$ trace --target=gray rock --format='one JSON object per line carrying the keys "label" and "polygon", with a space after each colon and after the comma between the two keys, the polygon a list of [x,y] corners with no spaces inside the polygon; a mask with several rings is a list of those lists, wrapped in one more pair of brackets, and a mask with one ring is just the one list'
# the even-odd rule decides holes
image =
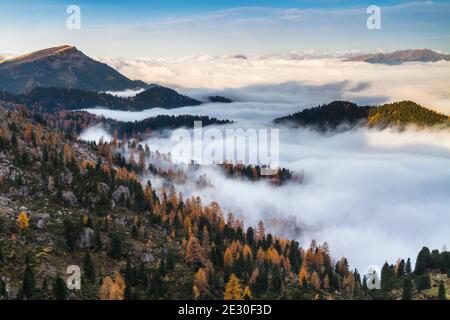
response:
{"label": "gray rock", "polygon": [[71,172],[69,171],[64,171],[66,172],[61,173],[61,182],[66,185],[70,185],[71,184],[73,180],[73,176]]}
{"label": "gray rock", "polygon": [[43,229],[45,226],[45,221],[42,219],[41,219],[36,223],[36,227],[39,229]]}
{"label": "gray rock", "polygon": [[35,218],[45,220],[50,218],[50,214],[48,213],[35,213],[34,216]]}
{"label": "gray rock", "polygon": [[29,190],[28,186],[21,186],[17,188],[11,188],[10,191],[10,196],[12,196],[27,197],[29,194]]}
{"label": "gray rock", "polygon": [[10,174],[10,173],[9,169],[3,166],[0,166],[0,176],[4,177],[2,178],[7,178]]}
{"label": "gray rock", "polygon": [[115,219],[114,222],[115,224],[123,226],[127,226],[127,224],[124,218],[117,218],[119,219]]}
{"label": "gray rock", "polygon": [[90,193],[88,194],[89,202],[95,205],[100,199],[97,195],[93,193]]}
{"label": "gray rock", "polygon": [[97,188],[97,192],[100,193],[105,193],[103,194],[109,193],[110,189],[110,188],[107,184],[102,182],[98,182],[96,186]]}
{"label": "gray rock", "polygon": [[73,193],[74,192],[68,191],[63,191],[62,197],[65,202],[69,205],[71,206],[75,206],[77,203],[77,199]]}
{"label": "gray rock", "polygon": [[141,258],[142,262],[146,262],[146,263],[155,261],[155,260],[154,256],[150,253],[144,253],[140,256],[140,260]]}
{"label": "gray rock", "polygon": [[8,198],[4,197],[0,197],[0,207],[1,207],[5,208],[10,207],[11,203],[11,200]]}
{"label": "gray rock", "polygon": [[35,170],[39,170],[41,167],[41,163],[39,161],[35,161],[37,162],[34,162],[33,167]]}
{"label": "gray rock", "polygon": [[84,228],[84,230],[82,232],[79,243],[80,243],[80,247],[84,249],[92,248],[93,246],[93,237],[94,233],[92,229],[90,228]]}
{"label": "gray rock", "polygon": [[127,199],[130,197],[130,192],[128,188],[128,187],[120,185],[113,193],[112,195],[113,199],[116,203],[120,202],[122,198],[126,200]]}
{"label": "gray rock", "polygon": [[50,176],[48,178],[48,184],[47,188],[49,192],[51,192],[55,191],[54,182],[53,178],[54,177]]}

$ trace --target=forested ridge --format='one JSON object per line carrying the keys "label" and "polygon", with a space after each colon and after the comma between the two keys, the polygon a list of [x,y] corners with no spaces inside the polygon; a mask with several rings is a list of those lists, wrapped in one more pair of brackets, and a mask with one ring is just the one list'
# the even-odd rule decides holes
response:
{"label": "forested ridge", "polygon": [[90,91],[72,88],[46,87],[39,87],[33,88],[21,94],[14,94],[3,91],[0,91],[0,99],[5,102],[18,103],[29,105],[39,105],[48,112],[52,112],[56,110],[75,110],[87,108],[103,107],[115,110],[119,110],[138,111],[157,107],[162,108],[174,108],[186,106],[193,106],[200,105],[201,101],[179,94],[174,90],[163,86],[153,85],[148,88],[144,91],[139,93],[134,96],[125,98],[102,92]]}
{"label": "forested ridge", "polygon": [[[39,105],[31,107],[26,107],[29,115],[41,121],[43,125],[49,125],[57,127],[67,135],[78,136],[85,130],[92,127],[98,126],[102,128],[109,134],[118,138],[133,138],[137,140],[141,140],[156,132],[166,129],[174,129],[183,127],[188,128],[194,128],[194,121],[200,121],[202,126],[219,125],[233,123],[229,120],[223,120],[212,117],[192,115],[179,115],[175,116],[165,115],[160,115],[139,120],[126,122],[103,117],[84,111],[72,111],[64,110],[53,112],[49,112]],[[26,104],[18,104],[25,108]],[[11,103],[4,103],[5,107]],[[57,117],[51,117],[56,113]]]}
{"label": "forested ridge", "polygon": [[276,123],[282,123],[297,127],[300,126],[312,127],[321,130],[330,130],[352,128],[358,126],[367,126],[382,129],[388,127],[396,127],[403,128],[409,125],[414,125],[421,128],[435,126],[450,126],[450,118],[445,115],[423,107],[412,101],[404,101],[386,104],[379,106],[359,106],[354,103],[346,101],[335,101],[331,103],[308,109],[283,117],[278,118],[273,121]]}

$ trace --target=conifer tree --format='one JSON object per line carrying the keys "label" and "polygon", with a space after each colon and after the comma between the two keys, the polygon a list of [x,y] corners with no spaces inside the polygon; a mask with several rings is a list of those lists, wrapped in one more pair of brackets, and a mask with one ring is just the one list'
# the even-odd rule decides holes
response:
{"label": "conifer tree", "polygon": [[269,283],[268,272],[266,268],[262,268],[264,269],[261,269],[256,278],[256,280],[254,286],[254,291],[256,296],[260,296],[265,294],[267,291],[269,287]]}
{"label": "conifer tree", "polygon": [[198,288],[199,292],[199,295],[204,295],[207,293],[208,289],[208,284],[205,271],[203,268],[199,268],[195,276],[194,283],[194,285]]}
{"label": "conifer tree", "polygon": [[233,266],[234,262],[233,256],[231,251],[230,248],[228,248],[225,250],[224,259],[224,267],[230,270]]}
{"label": "conifer tree", "polygon": [[137,226],[134,223],[131,229],[131,236],[133,239],[137,239],[139,238],[139,234]]}
{"label": "conifer tree", "polygon": [[29,226],[29,218],[27,214],[28,213],[21,211],[23,212],[20,212],[18,217],[17,219],[17,223],[20,229],[22,230],[26,230]]}
{"label": "conifer tree", "polygon": [[45,299],[49,297],[49,295],[48,280],[46,276],[43,281],[42,286],[40,292],[41,290],[41,297]]}
{"label": "conifer tree", "polygon": [[408,276],[412,271],[411,262],[410,258],[408,258],[406,264],[405,268],[405,272]]}
{"label": "conifer tree", "polygon": [[242,291],[240,283],[240,281],[236,276],[235,274],[231,274],[228,281],[226,285],[224,296],[224,300],[241,300],[242,298]]}
{"label": "conifer tree", "polygon": [[410,277],[405,277],[403,281],[403,287],[402,296],[402,300],[411,300],[412,298],[412,285],[413,287],[412,281],[408,278]]}
{"label": "conifer tree", "polygon": [[68,249],[72,252],[75,251],[76,247],[76,242],[78,235],[76,227],[73,222],[70,219],[66,218],[63,223],[64,231],[64,235]]}
{"label": "conifer tree", "polygon": [[66,300],[68,295],[67,288],[65,281],[61,278],[58,275],[55,280],[53,288],[53,294],[55,299],[58,300]]}
{"label": "conifer tree", "polygon": [[405,273],[405,262],[402,258],[398,264],[397,268],[397,272],[396,276],[398,277],[402,277]]}
{"label": "conifer tree", "polygon": [[320,289],[320,279],[316,271],[313,271],[312,276],[311,274],[310,282],[313,287],[317,289]]}
{"label": "conifer tree", "polygon": [[418,277],[417,277],[415,281],[416,281],[417,290],[421,291],[427,289],[429,289],[431,286],[431,281],[430,277],[428,273],[425,273]]}
{"label": "conifer tree", "polygon": [[95,279],[96,275],[95,272],[95,268],[89,252],[86,252],[84,256],[83,265],[85,276],[91,283],[95,283]]}
{"label": "conifer tree", "polygon": [[249,286],[246,286],[244,289],[242,296],[242,300],[252,300],[252,293]]}
{"label": "conifer tree", "polygon": [[271,284],[272,284],[272,288],[275,293],[279,293],[282,287],[282,281],[280,269],[279,267],[275,267],[272,273]]}
{"label": "conifer tree", "polygon": [[302,263],[298,276],[298,280],[299,284],[300,287],[304,287],[306,284],[307,276],[308,276],[305,265],[307,263]]}
{"label": "conifer tree", "polygon": [[101,250],[102,246],[101,233],[100,227],[97,223],[94,227],[93,243],[96,251],[97,251]]}
{"label": "conifer tree", "polygon": [[417,257],[414,273],[418,275],[422,275],[426,270],[429,266],[430,256],[430,251],[427,247],[423,247],[419,253]]}
{"label": "conifer tree", "polygon": [[22,296],[28,299],[32,298],[33,295],[35,290],[35,277],[34,272],[32,268],[28,262],[26,266],[23,279],[21,292]]}
{"label": "conifer tree", "polygon": [[112,236],[110,246],[109,255],[114,258],[116,259],[120,259],[122,255],[122,242],[121,238],[118,234],[114,233]]}
{"label": "conifer tree", "polygon": [[6,284],[2,277],[0,275],[0,299],[1,297],[6,298],[7,293],[6,288]]}
{"label": "conifer tree", "polygon": [[438,300],[446,300],[446,290],[444,282],[441,280],[439,285],[438,294]]}

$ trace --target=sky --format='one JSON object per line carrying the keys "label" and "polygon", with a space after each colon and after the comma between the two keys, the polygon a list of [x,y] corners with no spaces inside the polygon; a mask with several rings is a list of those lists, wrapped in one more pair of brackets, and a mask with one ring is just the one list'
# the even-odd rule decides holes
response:
{"label": "sky", "polygon": [[[285,52],[312,50],[342,51],[351,50],[372,51],[377,49],[390,50],[417,48],[428,48],[450,52],[450,2],[438,0],[431,1],[381,0],[377,1],[305,0],[222,0],[208,1],[204,0],[186,1],[180,0],[150,1],[139,0],[119,1],[99,1],[76,0],[66,1],[44,0],[17,0],[13,2],[2,1],[0,5],[0,38],[2,42],[0,53],[20,54],[39,49],[64,44],[74,45],[91,56],[124,57],[130,58],[154,56],[219,55]],[[366,25],[368,15],[366,9],[371,3],[381,7],[381,30],[369,30]],[[65,26],[69,14],[65,11],[69,5],[78,5],[81,11],[81,29],[70,30]]]}

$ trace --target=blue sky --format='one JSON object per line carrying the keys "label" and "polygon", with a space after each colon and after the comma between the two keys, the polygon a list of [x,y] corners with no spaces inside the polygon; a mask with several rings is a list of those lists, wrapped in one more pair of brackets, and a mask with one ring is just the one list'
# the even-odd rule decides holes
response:
{"label": "blue sky", "polygon": [[[315,0],[162,0],[155,1],[135,0],[124,1],[86,0],[57,1],[53,0],[17,0],[0,4],[0,36],[2,40],[1,53],[21,53],[65,43],[74,45],[91,55],[99,55],[129,57],[198,55],[203,54],[214,55],[244,53],[266,53],[311,50],[345,50],[358,49],[364,51],[378,49],[389,50],[426,47],[439,50],[450,51],[450,1],[425,1],[375,0],[371,1]],[[374,3],[381,7],[381,30],[368,30],[366,26],[366,7]],[[69,4],[77,4],[81,9],[81,30],[67,30],[66,25],[67,14],[66,9]]]}

